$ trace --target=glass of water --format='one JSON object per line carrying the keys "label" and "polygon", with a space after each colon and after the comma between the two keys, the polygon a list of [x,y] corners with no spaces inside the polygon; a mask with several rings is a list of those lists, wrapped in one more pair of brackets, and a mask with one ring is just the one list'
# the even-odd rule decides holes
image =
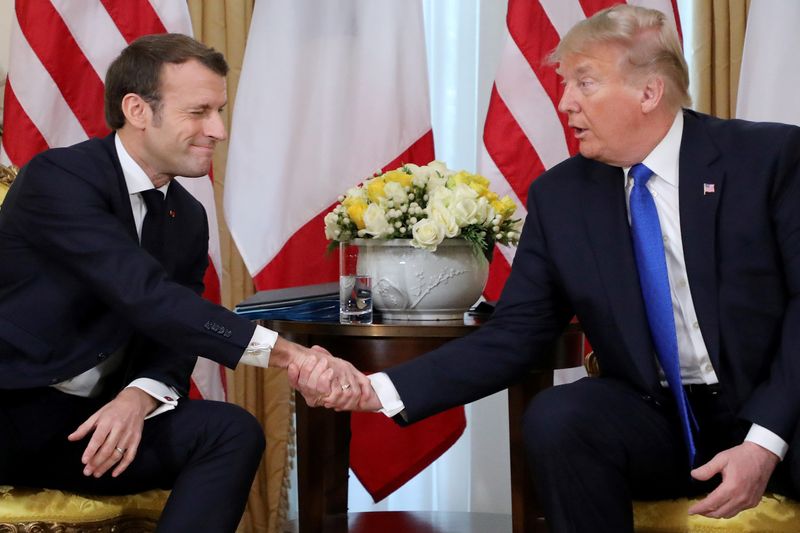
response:
{"label": "glass of water", "polygon": [[344,243],[340,243],[340,324],[371,324],[373,320],[372,289],[372,281],[370,276],[358,271],[358,247]]}

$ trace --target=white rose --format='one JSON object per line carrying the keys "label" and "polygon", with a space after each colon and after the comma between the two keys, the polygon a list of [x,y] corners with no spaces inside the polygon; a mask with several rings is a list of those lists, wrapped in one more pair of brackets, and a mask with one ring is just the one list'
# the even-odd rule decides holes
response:
{"label": "white rose", "polygon": [[482,197],[478,199],[478,205],[476,213],[476,223],[482,225],[486,225],[490,223],[495,218],[496,214],[494,209],[486,198]]}
{"label": "white rose", "polygon": [[387,182],[384,187],[384,193],[387,199],[393,201],[397,205],[405,204],[408,200],[408,196],[404,187],[400,183],[396,182]]}
{"label": "white rose", "polygon": [[434,202],[429,204],[426,210],[428,213],[428,218],[434,221],[440,225],[446,238],[452,238],[459,235],[461,225],[451,211],[440,202]]}
{"label": "white rose", "polygon": [[443,162],[439,161],[432,161],[426,166],[429,168],[439,173],[443,177],[448,177],[455,172],[447,168],[447,167]]}
{"label": "white rose", "polygon": [[446,189],[447,178],[439,176],[440,175],[433,173],[429,178],[427,187],[430,192],[441,189],[445,189],[449,191],[449,189]]}
{"label": "white rose", "polygon": [[347,190],[345,194],[346,197],[366,199],[366,190],[362,187],[352,187]]}
{"label": "white rose", "polygon": [[444,239],[445,234],[443,229],[436,221],[429,219],[424,219],[417,222],[412,228],[412,238],[411,243],[414,247],[421,248],[431,251],[435,251],[437,247]]}
{"label": "white rose", "polygon": [[339,233],[340,235],[341,229],[338,224],[338,216],[335,212],[330,212],[324,217],[325,227],[325,235],[328,240],[337,240]]}
{"label": "white rose", "polygon": [[457,199],[462,199],[466,198],[471,199],[478,199],[478,193],[473,189],[467,185],[463,183],[458,183],[452,190],[453,196]]}
{"label": "white rose", "polygon": [[[453,193],[451,190],[444,186],[433,188],[429,187],[429,195],[428,204],[440,204],[445,207],[449,206],[453,198]],[[433,182],[433,179],[430,181]]]}
{"label": "white rose", "polygon": [[388,222],[383,208],[376,204],[370,204],[365,211],[363,217],[365,233],[371,235],[376,238],[387,237],[393,234],[393,228]]}
{"label": "white rose", "polygon": [[472,198],[465,198],[456,198],[451,205],[451,210],[454,217],[460,227],[478,223],[478,202]]}

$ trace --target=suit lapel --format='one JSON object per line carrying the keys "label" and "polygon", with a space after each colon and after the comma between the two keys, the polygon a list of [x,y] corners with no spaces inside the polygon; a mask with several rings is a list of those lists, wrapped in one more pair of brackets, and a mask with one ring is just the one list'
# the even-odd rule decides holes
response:
{"label": "suit lapel", "polygon": [[649,330],[646,319],[631,240],[625,198],[623,173],[620,168],[597,163],[592,163],[586,186],[582,190],[583,197],[582,201],[584,222],[607,297],[610,302],[615,322],[622,335],[625,348],[634,362],[643,383],[652,388],[657,384],[657,376]]}
{"label": "suit lapel", "polygon": [[680,153],[679,180],[680,224],[685,262],[694,306],[709,355],[715,368],[719,368],[719,336],[715,241],[716,229],[716,215],[720,196],[723,192],[724,173],[718,151],[698,119],[692,113],[684,113],[684,128]]}

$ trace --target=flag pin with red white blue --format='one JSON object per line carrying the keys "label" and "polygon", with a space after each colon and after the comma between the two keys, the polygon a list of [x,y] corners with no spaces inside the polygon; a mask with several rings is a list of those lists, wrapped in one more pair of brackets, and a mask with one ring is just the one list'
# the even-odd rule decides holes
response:
{"label": "flag pin with red white blue", "polygon": [[703,195],[712,194],[715,192],[715,184],[711,183],[704,183],[703,186]]}

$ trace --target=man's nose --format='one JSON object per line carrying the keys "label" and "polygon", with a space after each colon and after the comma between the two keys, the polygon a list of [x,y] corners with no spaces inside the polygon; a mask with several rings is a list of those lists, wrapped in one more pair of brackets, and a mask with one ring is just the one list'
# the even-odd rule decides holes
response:
{"label": "man's nose", "polygon": [[575,99],[573,95],[573,90],[570,85],[565,85],[562,95],[559,101],[558,108],[559,112],[567,114],[567,113],[577,111],[577,104]]}
{"label": "man's nose", "polygon": [[206,121],[204,134],[207,136],[220,141],[227,139],[227,131],[222,116],[220,112],[215,112],[210,114],[210,115]]}

